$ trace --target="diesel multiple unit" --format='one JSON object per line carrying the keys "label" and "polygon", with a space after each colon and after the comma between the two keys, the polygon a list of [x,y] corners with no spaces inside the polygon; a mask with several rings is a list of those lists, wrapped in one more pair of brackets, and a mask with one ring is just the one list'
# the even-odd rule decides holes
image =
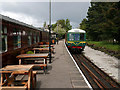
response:
{"label": "diesel multiple unit", "polygon": [[86,43],[86,32],[84,30],[78,29],[73,29],[71,30],[70,30],[67,32],[65,41],[68,48],[69,49],[73,51],[83,51],[85,47]]}

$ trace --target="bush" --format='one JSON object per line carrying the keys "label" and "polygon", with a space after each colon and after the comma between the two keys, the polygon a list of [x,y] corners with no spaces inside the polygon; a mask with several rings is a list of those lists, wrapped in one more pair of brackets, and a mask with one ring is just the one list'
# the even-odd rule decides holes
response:
{"label": "bush", "polygon": [[34,52],[32,51],[27,51],[26,54],[34,54]]}

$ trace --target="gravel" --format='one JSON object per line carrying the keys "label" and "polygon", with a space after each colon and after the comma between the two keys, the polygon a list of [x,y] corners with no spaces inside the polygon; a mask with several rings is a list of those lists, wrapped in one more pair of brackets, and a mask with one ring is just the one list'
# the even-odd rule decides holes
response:
{"label": "gravel", "polygon": [[96,50],[93,49],[87,46],[86,45],[84,52],[83,50],[84,55],[88,58],[96,65],[100,68],[110,76],[118,82],[120,82],[120,59],[118,59],[109,55],[108,55],[103,52]]}

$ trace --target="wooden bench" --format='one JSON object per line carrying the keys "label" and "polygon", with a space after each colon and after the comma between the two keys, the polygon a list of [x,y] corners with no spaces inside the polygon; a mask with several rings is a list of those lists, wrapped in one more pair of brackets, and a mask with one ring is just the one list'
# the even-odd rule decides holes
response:
{"label": "wooden bench", "polygon": [[2,85],[2,90],[10,90],[15,89],[15,90],[19,89],[22,90],[26,90],[27,89],[28,81],[29,80],[15,80],[15,76],[13,75],[11,75],[9,79],[5,80],[5,81]]}
{"label": "wooden bench", "polygon": [[[10,90],[14,89],[18,89],[17,88],[24,90],[26,89],[30,90],[30,88],[33,88],[35,87],[34,81],[35,83],[34,76],[32,70],[33,65],[8,65],[6,66],[1,69],[0,68],[1,78],[1,88],[2,90],[6,89],[4,90],[8,89],[12,89]],[[17,80],[16,77],[17,76],[21,75],[19,74],[27,75],[28,76],[27,80],[22,79],[24,78],[24,76],[21,76],[21,78],[20,76],[21,80]],[[32,87],[31,86],[32,84]]]}
{"label": "wooden bench", "polygon": [[[19,75],[17,75],[15,79],[18,81],[27,81],[28,75],[25,75],[25,73],[20,72]],[[37,82],[36,75],[38,71],[33,71],[33,75],[34,79],[35,82],[34,83],[36,87],[36,80]],[[15,74],[14,72],[13,74]]]}
{"label": "wooden bench", "polygon": [[[45,59],[41,58],[42,59],[38,58],[28,58],[23,60],[29,62],[26,60],[34,61],[34,63],[31,63],[32,66],[33,64],[33,67],[40,66],[38,67],[43,67],[44,73],[45,75],[46,73],[47,65],[45,61]],[[29,63],[23,63],[25,64],[29,64],[30,65]]]}

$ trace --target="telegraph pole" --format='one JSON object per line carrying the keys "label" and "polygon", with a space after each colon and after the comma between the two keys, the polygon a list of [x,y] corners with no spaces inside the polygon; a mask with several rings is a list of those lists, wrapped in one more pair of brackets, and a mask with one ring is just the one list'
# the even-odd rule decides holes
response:
{"label": "telegraph pole", "polygon": [[50,0],[49,5],[49,63],[51,63],[51,0]]}

